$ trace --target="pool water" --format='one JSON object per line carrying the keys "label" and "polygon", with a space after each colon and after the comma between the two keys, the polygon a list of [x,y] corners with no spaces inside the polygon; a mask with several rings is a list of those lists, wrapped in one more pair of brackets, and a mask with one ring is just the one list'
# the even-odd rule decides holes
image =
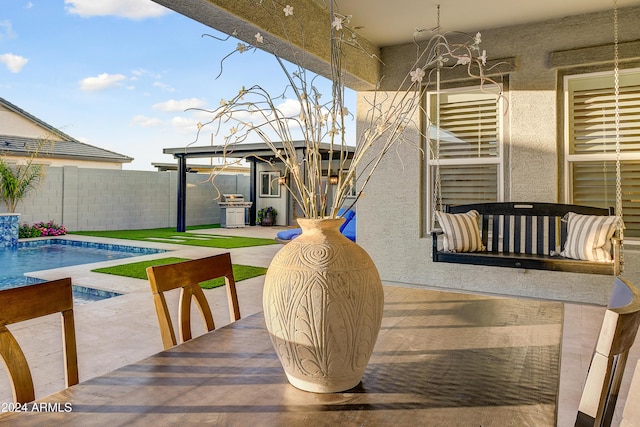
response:
{"label": "pool water", "polygon": [[[25,273],[36,271],[132,257],[156,253],[165,252],[165,250],[88,242],[83,242],[61,239],[44,239],[35,241],[19,242],[17,249],[0,249],[0,289],[6,289],[41,282],[41,280],[25,276]],[[120,294],[89,288],[74,286],[74,297],[77,303],[83,303],[108,298]]]}

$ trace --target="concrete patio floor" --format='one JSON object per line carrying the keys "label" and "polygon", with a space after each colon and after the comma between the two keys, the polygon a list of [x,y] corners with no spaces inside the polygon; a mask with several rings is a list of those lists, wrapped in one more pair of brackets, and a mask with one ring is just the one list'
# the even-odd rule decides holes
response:
{"label": "concrete patio floor", "polygon": [[[97,266],[121,264],[123,259],[107,262],[70,267],[40,272],[33,275],[46,280],[71,276],[75,285],[121,292],[121,296],[78,306],[74,309],[79,364],[80,382],[149,356],[162,350],[156,315],[147,281],[90,272]],[[584,380],[605,309],[599,306],[565,303],[558,416],[558,426],[573,426]],[[9,327],[23,347],[32,370],[37,399],[64,388],[59,316],[53,315]],[[170,256],[194,258],[230,251],[234,263],[267,267],[281,245],[262,246],[227,250],[223,249],[196,247],[154,242],[122,241],[123,244],[168,249],[172,251],[170,255],[164,254],[147,255],[134,260],[158,258]],[[262,310],[262,288],[264,276],[240,282],[237,286],[242,316],[247,316]],[[212,309],[217,328],[230,322],[224,287],[205,291]],[[640,344],[636,343],[630,354],[613,425],[618,425],[633,371],[640,356]],[[273,238],[280,227],[246,227],[248,228],[199,230],[198,233],[238,235]],[[11,389],[4,369],[0,369],[0,402],[12,402]],[[194,336],[204,331],[199,323],[199,315],[194,310]],[[69,239],[99,241],[100,239],[69,235]],[[169,296],[171,305],[176,308],[177,292]]]}

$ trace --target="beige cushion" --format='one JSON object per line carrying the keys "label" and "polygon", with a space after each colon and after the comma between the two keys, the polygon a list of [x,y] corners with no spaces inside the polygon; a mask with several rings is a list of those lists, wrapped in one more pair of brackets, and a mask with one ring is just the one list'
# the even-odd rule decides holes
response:
{"label": "beige cushion", "polygon": [[571,212],[570,211],[564,219],[567,223],[567,240],[563,250],[560,255],[568,258],[593,261],[608,262],[612,260],[611,253],[611,239],[616,230],[618,219],[616,216],[602,216],[582,215]]}
{"label": "beige cushion", "polygon": [[452,214],[441,212],[436,212],[436,218],[444,233],[443,246],[444,251],[457,252],[480,252],[486,250],[482,243],[481,236],[478,224],[479,212],[472,210],[461,214]]}

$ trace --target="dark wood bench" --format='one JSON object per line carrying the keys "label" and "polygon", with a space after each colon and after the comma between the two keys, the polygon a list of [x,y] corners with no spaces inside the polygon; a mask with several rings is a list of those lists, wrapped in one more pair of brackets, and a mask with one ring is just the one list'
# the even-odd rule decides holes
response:
{"label": "dark wood bench", "polygon": [[532,269],[614,275],[620,275],[620,241],[616,238],[612,238],[612,262],[598,262],[572,259],[551,255],[552,251],[562,250],[567,234],[567,225],[560,220],[569,212],[585,215],[613,215],[613,208],[608,209],[575,205],[545,203],[513,202],[496,202],[449,206],[445,206],[445,213],[463,213],[473,210],[477,210],[481,217],[479,225],[483,243],[487,247],[486,252],[445,252],[438,246],[438,236],[444,233],[440,230],[432,230],[433,246],[433,262],[441,262]]}

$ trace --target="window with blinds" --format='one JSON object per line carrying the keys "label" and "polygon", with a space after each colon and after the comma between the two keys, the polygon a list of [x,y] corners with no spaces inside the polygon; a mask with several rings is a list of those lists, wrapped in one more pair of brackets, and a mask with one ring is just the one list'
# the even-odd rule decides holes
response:
{"label": "window with blinds", "polygon": [[438,173],[440,177],[441,196],[442,204],[463,204],[496,201],[502,200],[502,192],[500,182],[502,174],[502,100],[495,94],[482,91],[477,87],[442,91],[439,96],[440,105],[439,118],[439,132],[436,126],[438,114],[436,103],[438,98],[437,93],[429,93],[427,99],[430,125],[428,129],[429,147],[429,187],[431,196],[429,206],[429,213],[432,217],[436,197],[434,185]]}
{"label": "window with blinds", "polygon": [[[593,206],[605,207],[616,206],[616,165],[615,99],[613,72],[578,76],[569,76],[565,77],[566,99],[566,159],[568,175],[568,193],[572,203]],[[626,226],[625,237],[640,237],[640,69],[620,71],[619,117],[621,164],[623,218]]]}
{"label": "window with blinds", "polygon": [[[498,173],[498,164],[489,164],[487,165],[440,165],[440,171],[442,194],[442,205],[453,205],[488,202],[494,202],[498,201],[498,185],[497,181]],[[431,171],[435,175],[435,166]],[[435,180],[435,176],[431,179]]]}
{"label": "window with blinds", "polygon": [[[495,95],[484,93],[462,92],[464,93],[440,93],[440,160],[449,159],[483,158],[499,156],[499,128],[498,103]],[[429,136],[434,153],[437,137],[437,129],[435,124],[437,115],[436,106],[436,95],[432,94],[432,102],[430,112],[432,124],[429,129]]]}

